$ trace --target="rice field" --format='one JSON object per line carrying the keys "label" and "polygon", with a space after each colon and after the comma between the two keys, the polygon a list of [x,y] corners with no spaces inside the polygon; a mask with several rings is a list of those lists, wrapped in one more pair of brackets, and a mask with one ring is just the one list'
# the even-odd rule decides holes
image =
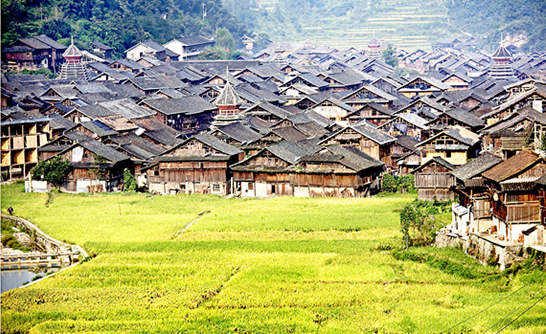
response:
{"label": "rice field", "polygon": [[[414,195],[387,195],[364,199],[302,198],[285,197],[263,200],[228,199],[211,196],[153,196],[142,194],[73,195],[56,193],[46,206],[47,194],[24,194],[21,183],[2,187],[2,212],[12,205],[16,215],[29,219],[55,238],[83,245],[95,258],[28,287],[3,293],[1,307],[2,333],[173,333],[222,333],[233,332],[256,333],[428,333],[481,333],[493,325],[496,332],[516,316],[501,319],[527,300],[529,306],[543,294],[546,275],[539,270],[524,270],[515,275],[502,274],[492,267],[484,267],[457,249],[418,248],[401,253],[398,213],[403,206],[414,199]],[[505,329],[505,333],[542,333],[546,327],[546,304],[541,302]],[[481,311],[479,315],[452,329],[451,327]],[[199,218],[186,232],[179,233],[186,225]]]}

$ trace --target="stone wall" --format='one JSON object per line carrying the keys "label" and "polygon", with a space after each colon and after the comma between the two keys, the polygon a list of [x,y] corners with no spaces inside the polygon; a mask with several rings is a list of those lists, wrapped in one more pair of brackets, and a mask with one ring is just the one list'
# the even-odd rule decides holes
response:
{"label": "stone wall", "polygon": [[17,226],[24,227],[29,231],[35,231],[36,235],[36,242],[39,246],[40,250],[45,253],[52,254],[58,254],[74,252],[79,252],[80,256],[79,257],[80,261],[88,255],[83,248],[79,246],[75,245],[71,245],[64,243],[49,236],[42,231],[35,225],[24,219],[17,217],[5,215],[2,214],[0,218],[10,220],[16,224]]}
{"label": "stone wall", "polygon": [[501,271],[516,264],[524,261],[528,254],[524,250],[524,244],[519,244],[509,243],[497,240],[491,236],[484,236],[471,232],[467,238],[462,238],[455,235],[442,233],[437,234],[435,245],[437,247],[453,247],[459,245],[466,253],[475,258],[481,263],[485,265],[498,265]]}

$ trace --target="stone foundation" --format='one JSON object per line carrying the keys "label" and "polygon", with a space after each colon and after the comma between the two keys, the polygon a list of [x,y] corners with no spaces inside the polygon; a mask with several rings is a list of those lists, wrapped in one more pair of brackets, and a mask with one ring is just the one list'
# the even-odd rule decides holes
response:
{"label": "stone foundation", "polygon": [[435,244],[436,247],[449,247],[460,246],[466,253],[475,258],[481,263],[485,265],[498,265],[500,270],[504,270],[524,261],[527,256],[522,243],[510,243],[498,240],[493,235],[482,235],[475,233],[470,233],[468,237],[463,238],[453,234],[438,232]]}

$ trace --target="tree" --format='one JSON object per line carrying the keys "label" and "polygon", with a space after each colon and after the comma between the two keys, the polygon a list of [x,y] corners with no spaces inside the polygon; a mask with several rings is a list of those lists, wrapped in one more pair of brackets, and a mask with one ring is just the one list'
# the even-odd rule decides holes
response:
{"label": "tree", "polygon": [[228,29],[225,28],[221,28],[216,31],[216,38],[215,42],[216,46],[217,47],[224,50],[228,53],[235,51],[235,41]]}
{"label": "tree", "polygon": [[382,187],[383,191],[392,192],[396,192],[397,190],[397,182],[395,178],[391,174],[385,173],[384,175],[383,173],[383,178]]}
{"label": "tree", "polygon": [[[88,174],[93,177],[97,184],[98,186],[98,181],[103,181],[106,179],[108,163],[107,161],[102,155],[93,153],[94,160],[93,164],[96,168],[89,169]],[[93,193],[95,194],[96,187],[93,187]]]}
{"label": "tree", "polygon": [[255,53],[259,52],[265,49],[271,42],[270,38],[269,37],[266,33],[259,33],[255,39],[253,51]]}
{"label": "tree", "polygon": [[37,180],[42,179],[54,185],[54,187],[58,189],[62,183],[66,178],[72,169],[69,160],[62,160],[61,156],[56,156],[48,160],[40,161],[31,171],[32,178]]}
{"label": "tree", "polygon": [[393,49],[391,44],[389,44],[387,48],[382,53],[382,57],[388,65],[392,66],[393,67],[397,67],[399,62],[398,57],[395,53],[394,49]]}
{"label": "tree", "polygon": [[137,189],[137,185],[135,177],[132,175],[129,169],[125,168],[123,172],[124,182],[124,191],[126,191],[135,192]]}
{"label": "tree", "polygon": [[203,51],[198,57],[199,60],[219,60],[226,59],[227,57],[225,50],[224,50],[220,48],[208,48]]}

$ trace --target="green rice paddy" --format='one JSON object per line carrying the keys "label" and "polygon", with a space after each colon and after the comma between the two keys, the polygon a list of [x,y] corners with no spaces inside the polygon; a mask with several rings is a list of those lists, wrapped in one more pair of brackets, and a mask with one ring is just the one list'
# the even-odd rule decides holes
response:
{"label": "green rice paddy", "polygon": [[[399,210],[414,199],[414,195],[388,195],[361,199],[306,198],[283,197],[264,200],[227,199],[211,196],[153,196],[142,194],[71,195],[57,193],[46,207],[47,194],[24,194],[22,183],[2,187],[2,213],[11,205],[15,210],[14,214],[30,220],[55,238],[84,246],[95,258],[27,287],[6,292],[1,297],[2,333],[278,333],[439,333],[476,314],[481,313],[452,329],[451,333],[482,333],[495,324],[491,332],[499,330],[546,292],[544,285],[546,275],[540,270],[522,270],[516,275],[501,274],[493,267],[484,267],[457,249],[416,248],[400,253]],[[543,300],[506,328],[505,333],[542,333],[546,327],[546,304]],[[507,318],[502,318],[527,301],[526,305]],[[196,218],[200,218],[184,233],[179,232]],[[438,220],[449,220],[448,213]]]}

